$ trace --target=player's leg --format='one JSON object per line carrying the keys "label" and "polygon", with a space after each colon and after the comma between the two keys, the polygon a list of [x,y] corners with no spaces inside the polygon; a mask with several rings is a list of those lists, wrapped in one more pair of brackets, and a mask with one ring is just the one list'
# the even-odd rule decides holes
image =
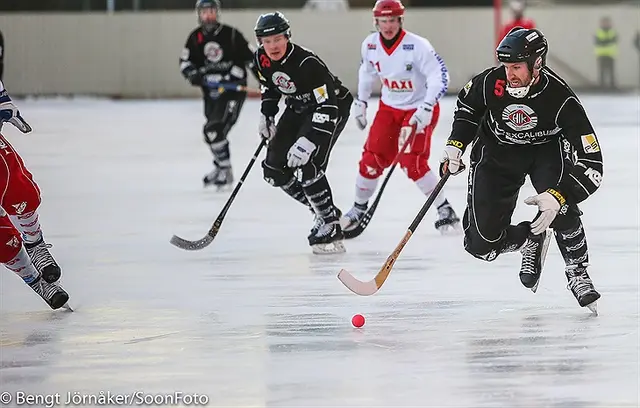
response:
{"label": "player's leg", "polygon": [[262,163],[264,180],[274,187],[279,187],[288,195],[297,201],[311,209],[311,207],[305,195],[301,185],[294,175],[294,171],[287,166],[287,153],[296,140],[304,118],[287,107],[277,124],[276,134],[269,144],[267,148],[266,156]]}
{"label": "player's leg", "polygon": [[246,93],[228,92],[223,92],[217,99],[213,99],[205,94],[204,101],[206,121],[203,131],[205,143],[207,143],[213,155],[214,170],[204,176],[203,182],[205,186],[210,185],[223,186],[233,184],[233,177],[230,156],[230,152],[228,134],[236,122],[246,97]]}
{"label": "player's leg", "polygon": [[[439,181],[437,171],[433,171],[428,164],[430,153],[432,135],[437,125],[439,119],[440,109],[439,104],[435,104],[432,121],[421,133],[416,133],[410,145],[408,152],[401,155],[399,163],[401,167],[412,181],[413,180],[422,193],[429,196]],[[443,234],[454,231],[460,231],[460,220],[452,207],[446,198],[444,188],[438,195],[434,203],[437,209],[438,215],[438,219],[435,223],[435,228]],[[404,125],[408,125],[408,122],[414,111],[409,111],[405,116],[405,121]]]}
{"label": "player's leg", "polygon": [[[554,230],[556,242],[565,262],[565,272],[568,282],[568,287],[582,307],[589,306],[601,296],[596,290],[588,273],[589,257],[585,230],[580,217],[582,213],[576,204],[570,203],[571,192],[563,192],[566,196],[569,205],[566,211],[557,215],[550,227]],[[536,160],[530,175],[532,183],[539,194],[547,189],[555,187],[559,182],[562,176],[568,172],[569,166],[573,166],[573,153],[571,145],[565,139],[560,139],[555,143],[548,143],[537,147]],[[600,179],[596,178],[592,182],[600,184]]]}
{"label": "player's leg", "polygon": [[380,177],[385,169],[391,165],[398,151],[398,139],[404,117],[404,112],[387,106],[381,102],[371,125],[359,164],[359,172],[356,178],[354,205],[341,219],[341,226],[346,232],[358,226],[367,209],[369,200],[375,192]]}
{"label": "player's leg", "polygon": [[42,274],[43,278],[50,283],[59,280],[61,273],[61,269],[49,251],[50,246],[44,240],[37,210],[41,202],[40,191],[31,174],[18,154],[4,137],[0,134],[0,154],[1,158],[0,166],[3,170],[2,175],[3,188],[0,197],[0,205],[8,214],[12,222],[23,237],[26,250],[35,266]]}
{"label": "player's leg", "polygon": [[[346,251],[342,242],[344,238],[340,224],[341,212],[334,203],[332,191],[326,174],[331,152],[348,121],[353,97],[349,94],[338,100],[338,106],[339,112],[335,130],[332,136],[318,146],[315,153],[310,162],[301,168],[301,181],[305,194],[316,214],[316,222],[309,237],[309,243],[313,248],[315,253],[336,253]],[[301,136],[312,126],[310,117],[302,127]]]}
{"label": "player's leg", "polygon": [[[523,223],[516,225],[511,225],[511,218],[516,206],[519,190],[525,181],[525,171],[515,163],[501,163],[496,159],[508,153],[499,151],[509,149],[491,149],[479,139],[473,146],[470,157],[469,180],[469,186],[467,198],[467,206],[463,218],[463,225],[465,233],[464,244],[466,251],[475,257],[487,261],[493,261],[501,254],[518,250],[524,245],[530,232],[529,223]],[[497,148],[492,144],[490,148]]]}

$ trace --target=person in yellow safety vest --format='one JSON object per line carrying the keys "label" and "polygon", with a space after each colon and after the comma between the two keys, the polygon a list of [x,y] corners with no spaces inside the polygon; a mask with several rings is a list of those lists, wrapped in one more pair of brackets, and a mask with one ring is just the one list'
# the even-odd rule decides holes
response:
{"label": "person in yellow safety vest", "polygon": [[615,88],[615,60],[617,56],[617,40],[618,40],[616,31],[613,29],[611,19],[608,17],[603,17],[600,22],[600,28],[596,31],[595,40],[595,53],[597,57],[599,70],[600,84],[602,87],[606,87],[607,78],[609,83],[608,88]]}

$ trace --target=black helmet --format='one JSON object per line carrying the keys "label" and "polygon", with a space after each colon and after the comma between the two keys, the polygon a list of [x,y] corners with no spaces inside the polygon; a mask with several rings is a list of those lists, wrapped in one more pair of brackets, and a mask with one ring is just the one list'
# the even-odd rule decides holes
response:
{"label": "black helmet", "polygon": [[257,21],[254,29],[256,37],[259,39],[263,37],[280,34],[285,34],[286,38],[290,38],[291,34],[289,22],[283,14],[277,11],[275,12],[261,15]]}
{"label": "black helmet", "polygon": [[[548,49],[547,41],[542,32],[536,29],[525,29],[521,27],[516,27],[509,32],[501,41],[496,50],[497,57],[500,62],[507,63],[526,62],[530,71],[533,71],[534,66],[539,69],[545,66]],[[540,65],[536,66],[539,57],[540,59]]]}
{"label": "black helmet", "polygon": [[200,17],[200,10],[207,8],[211,8],[215,10],[218,14],[221,8],[220,0],[197,0],[195,8],[198,19],[199,24],[203,26],[203,28],[209,30],[213,29],[217,26],[217,22],[213,24],[203,24],[203,23]]}

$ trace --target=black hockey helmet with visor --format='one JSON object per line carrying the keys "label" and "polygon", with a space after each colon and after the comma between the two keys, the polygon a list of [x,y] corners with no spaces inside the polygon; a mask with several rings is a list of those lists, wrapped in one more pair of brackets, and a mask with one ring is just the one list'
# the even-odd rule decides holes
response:
{"label": "black hockey helmet with visor", "polygon": [[501,41],[496,50],[498,60],[503,63],[512,63],[525,62],[530,72],[533,73],[534,66],[537,70],[545,66],[548,49],[547,41],[542,32],[536,29],[525,29],[521,27],[516,27],[509,32]]}
{"label": "black hockey helmet with visor", "polygon": [[288,19],[280,12],[275,12],[261,15],[256,22],[254,30],[258,43],[261,43],[261,39],[265,37],[281,34],[284,34],[288,40],[291,36],[291,31]]}
{"label": "black hockey helmet with visor", "polygon": [[[218,21],[221,5],[219,0],[197,0],[195,8],[199,24],[206,30],[213,31],[218,25]],[[214,10],[216,13],[216,19],[213,21],[206,21],[202,19],[201,12],[206,9]]]}

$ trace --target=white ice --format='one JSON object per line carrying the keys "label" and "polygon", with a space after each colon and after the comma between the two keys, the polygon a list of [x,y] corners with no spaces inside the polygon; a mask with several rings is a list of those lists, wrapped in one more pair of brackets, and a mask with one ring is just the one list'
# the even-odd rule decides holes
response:
{"label": "white ice", "polygon": [[[335,276],[344,267],[361,279],[371,279],[400,240],[425,199],[415,186],[397,171],[370,226],[360,238],[346,242],[346,255],[313,256],[305,239],[312,222],[308,211],[262,180],[259,162],[253,169],[211,246],[199,252],[184,252],[168,244],[173,233],[192,240],[203,237],[230,194],[203,189],[200,178],[211,169],[210,154],[201,137],[202,109],[200,101],[21,100],[20,109],[36,131],[24,136],[8,125],[2,130],[19,151],[42,189],[41,221],[54,255],[65,270],[63,280],[76,312],[52,311],[8,269],[0,274],[0,391],[45,394],[77,392],[89,395],[101,392],[206,393],[211,407],[366,407],[389,406],[452,407],[633,407],[638,405],[639,145],[638,95],[622,96],[583,96],[584,102],[599,135],[606,165],[602,188],[582,206],[591,256],[590,273],[601,295],[598,318],[581,308],[566,287],[561,257],[553,241],[538,293],[533,294],[519,283],[519,254],[505,255],[490,264],[478,261],[463,250],[461,237],[440,237],[433,226],[434,210],[430,211],[402,254],[384,287],[373,297],[359,297],[346,290]],[[357,165],[365,136],[351,121],[335,147],[328,172],[337,203],[345,212],[352,203]],[[256,136],[258,101],[248,101],[230,138],[236,179],[242,172],[260,140]],[[451,125],[454,98],[443,101],[441,120],[433,139],[431,165],[435,167]],[[445,191],[460,216],[465,208],[466,176],[451,178]],[[522,191],[513,223],[532,217],[535,210],[521,203],[532,191],[528,184]],[[368,319],[362,330],[351,327],[350,318],[360,312]]]}

